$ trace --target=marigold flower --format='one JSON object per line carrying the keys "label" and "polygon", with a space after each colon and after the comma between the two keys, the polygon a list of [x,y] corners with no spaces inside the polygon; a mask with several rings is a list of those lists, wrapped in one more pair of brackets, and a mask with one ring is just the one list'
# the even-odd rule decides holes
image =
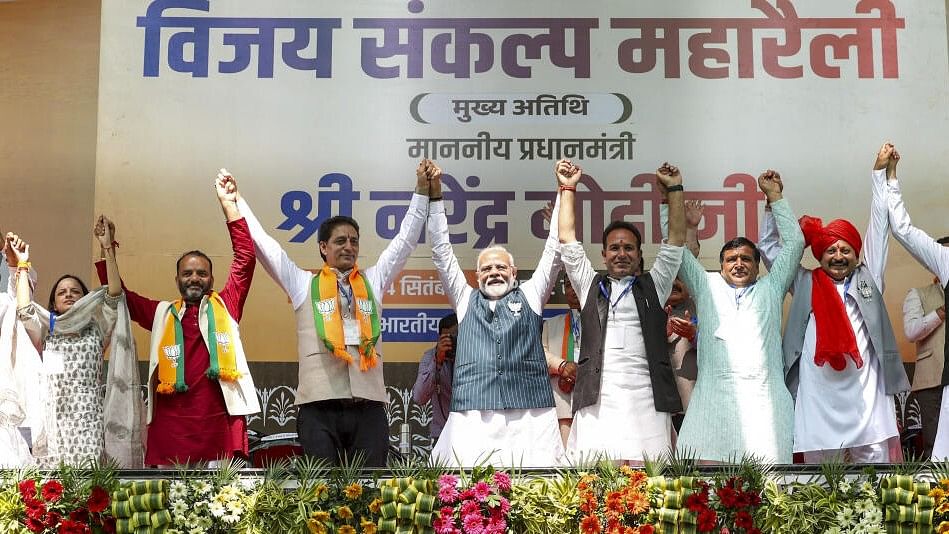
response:
{"label": "marigold flower", "polygon": [[321,523],[327,523],[330,519],[330,513],[325,511],[319,510],[313,511],[310,516],[310,519],[317,521]]}
{"label": "marigold flower", "polygon": [[369,511],[375,514],[379,514],[383,501],[379,498],[375,498],[368,506]]}
{"label": "marigold flower", "polygon": [[337,530],[337,534],[356,534],[355,528],[349,525],[341,525]]}
{"label": "marigold flower", "polygon": [[327,534],[327,530],[323,523],[311,518],[307,520],[307,527],[311,534]]}
{"label": "marigold flower", "polygon": [[336,515],[340,518],[346,520],[353,518],[354,515],[352,511],[349,507],[344,505],[337,508],[336,511]]}
{"label": "marigold flower", "polygon": [[363,489],[361,485],[357,483],[353,483],[345,487],[343,492],[346,497],[350,500],[355,500],[359,498],[363,493]]}

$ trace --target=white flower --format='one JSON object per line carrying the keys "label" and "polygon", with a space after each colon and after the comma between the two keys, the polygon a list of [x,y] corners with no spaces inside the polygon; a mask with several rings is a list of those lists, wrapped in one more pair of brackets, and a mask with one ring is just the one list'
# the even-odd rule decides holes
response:
{"label": "white flower", "polygon": [[834,526],[829,529],[825,531],[824,530],[824,534],[841,534],[841,530],[838,526]]}
{"label": "white flower", "polygon": [[170,485],[169,492],[169,497],[171,500],[182,499],[186,498],[188,495],[188,490],[186,485],[182,482],[174,482]]}
{"label": "white flower", "polygon": [[837,519],[838,523],[845,525],[849,525],[853,520],[853,510],[849,506],[845,506],[837,512]]}
{"label": "white flower", "polygon": [[202,480],[198,480],[193,483],[193,488],[197,494],[202,495],[206,495],[210,493],[213,489],[211,485],[206,481]]}
{"label": "white flower", "polygon": [[847,493],[851,491],[852,487],[850,482],[846,480],[841,480],[838,485],[838,490],[842,492]]}
{"label": "white flower", "polygon": [[189,533],[190,534],[205,534],[205,529],[200,526],[194,526],[188,531]]}
{"label": "white flower", "polygon": [[202,517],[198,519],[198,524],[201,528],[208,529],[209,529],[213,527],[213,520],[209,517]]}
{"label": "white flower", "polygon": [[225,514],[222,518],[225,523],[233,524],[238,522],[240,520],[240,516],[235,514]]}
{"label": "white flower", "polygon": [[209,506],[209,510],[212,515],[219,518],[225,514],[225,510],[224,506],[220,503],[214,500]]}
{"label": "white flower", "polygon": [[181,500],[174,500],[171,504],[171,510],[173,514],[179,514],[184,515],[190,509],[188,505],[185,501]]}

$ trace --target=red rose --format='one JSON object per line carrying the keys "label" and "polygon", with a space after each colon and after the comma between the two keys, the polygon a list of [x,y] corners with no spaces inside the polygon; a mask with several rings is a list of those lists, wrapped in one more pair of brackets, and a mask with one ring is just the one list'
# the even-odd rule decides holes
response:
{"label": "red rose", "polygon": [[90,512],[95,513],[101,512],[108,508],[110,501],[109,495],[102,487],[97,486],[91,489],[90,495],[87,501],[87,505]]}
{"label": "red rose", "polygon": [[36,481],[32,479],[27,479],[22,481],[18,485],[19,491],[21,495],[24,499],[32,498],[36,498]]}
{"label": "red rose", "polygon": [[640,534],[654,534],[655,530],[653,526],[651,525],[642,525],[639,530]]}
{"label": "red rose", "polygon": [[61,498],[63,493],[63,486],[59,481],[51,480],[43,484],[41,491],[41,494],[44,500],[48,502],[55,502]]}

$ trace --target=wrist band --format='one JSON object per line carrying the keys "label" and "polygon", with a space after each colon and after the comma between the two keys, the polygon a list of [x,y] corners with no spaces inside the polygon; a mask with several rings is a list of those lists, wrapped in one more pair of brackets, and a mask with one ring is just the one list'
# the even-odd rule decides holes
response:
{"label": "wrist band", "polygon": [[575,192],[577,187],[573,186],[561,185],[559,187],[559,191],[571,191]]}
{"label": "wrist band", "polygon": [[429,197],[430,201],[439,201],[443,199],[442,195],[437,197]]}
{"label": "wrist band", "polygon": [[676,185],[666,187],[666,191],[672,193],[670,192],[684,191],[684,187],[680,184]]}
{"label": "wrist band", "polygon": [[28,261],[19,261],[17,265],[18,270],[19,269],[28,270],[31,268],[31,263]]}

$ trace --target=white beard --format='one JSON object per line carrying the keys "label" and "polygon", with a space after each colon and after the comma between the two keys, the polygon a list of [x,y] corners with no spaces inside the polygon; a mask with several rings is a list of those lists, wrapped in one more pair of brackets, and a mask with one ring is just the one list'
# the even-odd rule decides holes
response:
{"label": "white beard", "polygon": [[488,285],[480,284],[480,289],[489,299],[499,299],[509,292],[513,287],[513,281],[509,279],[505,285],[498,284]]}

